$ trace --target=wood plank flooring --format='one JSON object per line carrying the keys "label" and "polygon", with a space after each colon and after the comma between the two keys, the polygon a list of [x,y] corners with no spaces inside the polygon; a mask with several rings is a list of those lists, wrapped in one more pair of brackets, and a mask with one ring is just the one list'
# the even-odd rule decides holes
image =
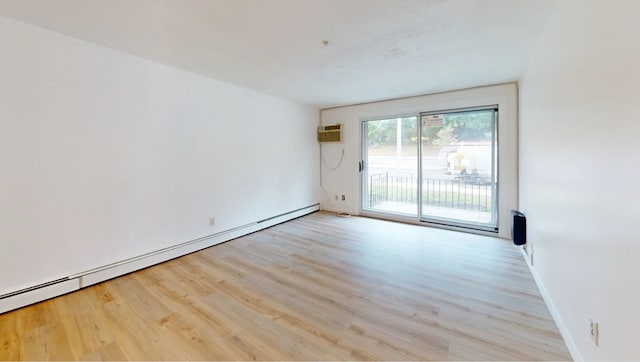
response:
{"label": "wood plank flooring", "polygon": [[329,213],[319,212],[168,262],[41,303],[0,315],[0,360],[569,360],[570,356],[519,251],[505,240],[357,217],[339,218]]}

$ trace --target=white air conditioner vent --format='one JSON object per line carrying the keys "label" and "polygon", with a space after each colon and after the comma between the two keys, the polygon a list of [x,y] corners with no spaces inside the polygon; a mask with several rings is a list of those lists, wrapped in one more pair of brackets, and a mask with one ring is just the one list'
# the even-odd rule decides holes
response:
{"label": "white air conditioner vent", "polygon": [[322,126],[318,127],[317,138],[318,138],[318,142],[322,143],[327,142],[342,142],[342,124],[335,124],[337,125]]}

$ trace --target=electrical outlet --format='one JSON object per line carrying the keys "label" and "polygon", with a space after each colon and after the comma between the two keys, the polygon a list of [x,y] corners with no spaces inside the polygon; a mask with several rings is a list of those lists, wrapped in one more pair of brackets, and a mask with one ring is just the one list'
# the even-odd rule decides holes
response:
{"label": "electrical outlet", "polygon": [[594,318],[590,318],[590,336],[595,345],[598,346],[599,344],[599,325],[597,321],[596,322]]}
{"label": "electrical outlet", "polygon": [[209,219],[209,225],[210,227],[215,225],[215,219],[216,218],[212,217],[210,218]]}
{"label": "electrical outlet", "polygon": [[346,199],[346,197],[343,193],[341,196],[342,201],[345,201]]}

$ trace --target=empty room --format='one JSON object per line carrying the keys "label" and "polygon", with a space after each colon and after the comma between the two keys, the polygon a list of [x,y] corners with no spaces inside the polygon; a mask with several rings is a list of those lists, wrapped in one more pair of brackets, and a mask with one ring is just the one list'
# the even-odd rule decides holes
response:
{"label": "empty room", "polygon": [[0,360],[621,360],[640,360],[640,239],[638,235],[640,195],[640,0],[0,0]]}

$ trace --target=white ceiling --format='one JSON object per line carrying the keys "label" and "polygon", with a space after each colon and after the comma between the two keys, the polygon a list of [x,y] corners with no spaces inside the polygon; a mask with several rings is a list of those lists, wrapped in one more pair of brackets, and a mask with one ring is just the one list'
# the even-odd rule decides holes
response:
{"label": "white ceiling", "polygon": [[117,49],[215,79],[322,108],[394,98],[518,80],[529,60],[529,55],[555,6],[556,0],[228,0],[0,0],[0,15],[16,19],[71,36]]}

